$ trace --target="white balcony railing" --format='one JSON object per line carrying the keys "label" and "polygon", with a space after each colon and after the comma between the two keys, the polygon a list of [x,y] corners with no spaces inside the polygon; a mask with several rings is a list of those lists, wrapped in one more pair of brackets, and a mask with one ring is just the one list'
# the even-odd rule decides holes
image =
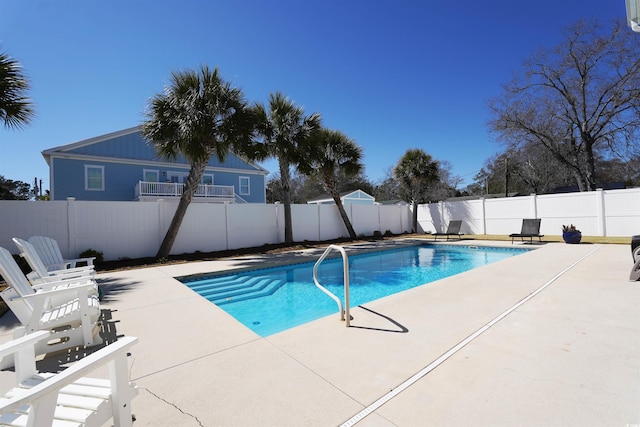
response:
{"label": "white balcony railing", "polygon": [[[140,181],[136,184],[135,191],[135,196],[137,200],[144,198],[173,197],[180,197],[184,189],[184,184],[180,183],[162,182],[152,182]],[[234,187],[230,186],[214,185],[200,184],[197,189],[194,195],[194,199],[206,198],[209,199],[220,199],[221,201],[234,200]]]}

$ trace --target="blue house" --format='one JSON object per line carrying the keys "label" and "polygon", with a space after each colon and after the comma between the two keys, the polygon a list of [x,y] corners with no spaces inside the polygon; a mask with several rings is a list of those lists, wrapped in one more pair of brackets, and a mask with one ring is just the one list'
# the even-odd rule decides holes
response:
{"label": "blue house", "polygon": [[[157,157],[153,147],[143,138],[139,126],[46,150],[42,153],[50,168],[50,200],[63,200],[71,196],[78,200],[105,201],[152,201],[180,197],[191,166],[183,159],[173,162]],[[211,159],[192,202],[266,203],[266,178],[268,171],[257,165],[229,152],[224,162],[220,162],[215,155]]]}

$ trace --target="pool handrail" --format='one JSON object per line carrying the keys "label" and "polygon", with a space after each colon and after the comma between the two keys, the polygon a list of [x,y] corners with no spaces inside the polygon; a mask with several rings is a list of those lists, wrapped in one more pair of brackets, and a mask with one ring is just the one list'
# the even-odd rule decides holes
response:
{"label": "pool handrail", "polygon": [[[345,321],[346,319],[346,327],[350,327],[350,311],[349,288],[349,268],[348,257],[344,248],[336,245],[329,245],[327,248],[316,262],[313,269],[313,279],[316,286],[335,301],[338,305],[340,313],[340,320]],[[337,250],[341,253],[343,262],[343,276],[344,292],[345,308],[344,308],[341,300],[318,282],[317,271],[320,264],[332,250]]]}

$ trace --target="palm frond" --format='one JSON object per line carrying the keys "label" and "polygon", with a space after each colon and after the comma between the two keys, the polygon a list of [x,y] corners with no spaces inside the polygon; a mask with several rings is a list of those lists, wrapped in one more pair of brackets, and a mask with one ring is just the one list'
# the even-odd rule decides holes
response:
{"label": "palm frond", "polygon": [[240,89],[232,87],[230,83],[223,80],[217,68],[212,70],[206,65],[197,70],[175,71],[171,73],[168,85],[163,92],[154,96],[149,103],[145,121],[142,126],[143,135],[153,144],[158,155],[173,160],[179,155],[184,155],[189,162],[199,162],[215,154],[222,162],[230,149],[248,144],[252,139],[254,124],[253,116],[248,110],[248,106]]}
{"label": "palm frond", "polygon": [[23,72],[21,64],[4,53],[0,53],[0,120],[4,122],[5,127],[16,129],[29,124],[35,115],[35,111],[31,100],[26,96],[26,92],[30,89],[29,81]]}

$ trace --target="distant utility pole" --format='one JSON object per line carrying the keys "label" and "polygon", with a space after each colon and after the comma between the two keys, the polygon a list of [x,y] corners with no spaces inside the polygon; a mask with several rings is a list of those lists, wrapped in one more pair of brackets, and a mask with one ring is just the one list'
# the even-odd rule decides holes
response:
{"label": "distant utility pole", "polygon": [[42,179],[38,179],[36,176],[34,179],[33,189],[34,197],[37,201],[38,199],[38,198],[42,196]]}

